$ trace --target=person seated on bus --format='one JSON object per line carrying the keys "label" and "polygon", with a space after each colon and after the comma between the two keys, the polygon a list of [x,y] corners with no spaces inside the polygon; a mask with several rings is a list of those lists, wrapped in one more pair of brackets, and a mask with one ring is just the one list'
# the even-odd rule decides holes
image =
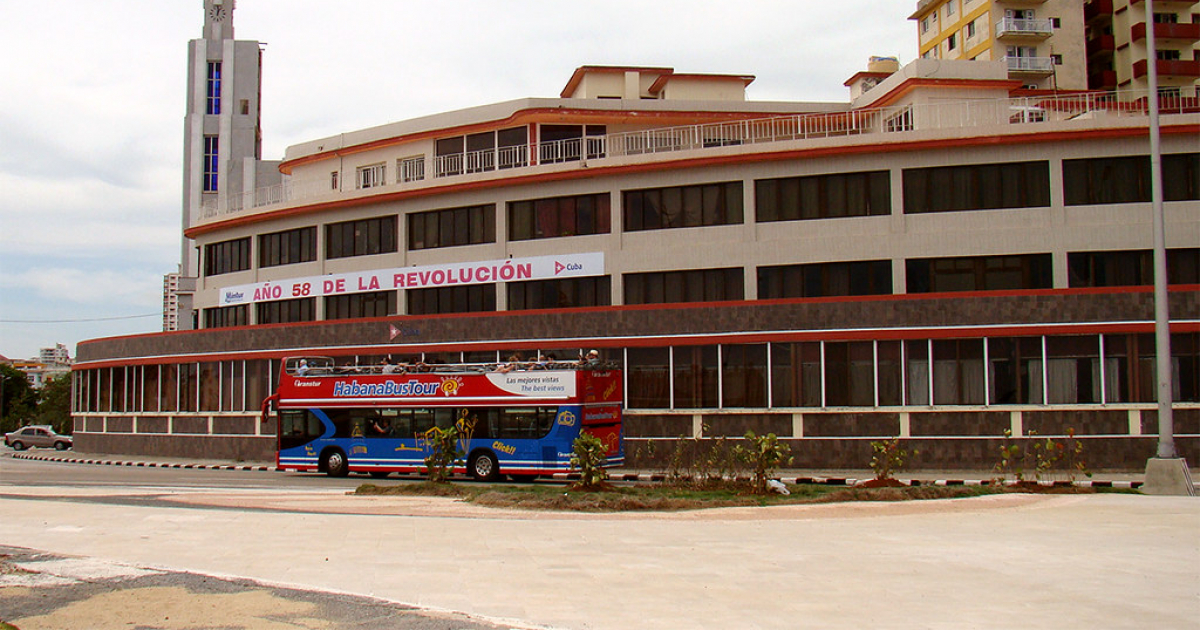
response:
{"label": "person seated on bus", "polygon": [[550,360],[543,354],[539,353],[536,360],[530,367],[530,369],[535,370],[542,370],[549,369]]}
{"label": "person seated on bus", "polygon": [[524,367],[521,362],[522,359],[519,353],[511,355],[510,356],[507,363],[500,367],[499,367],[498,371],[504,373],[524,369]]}
{"label": "person seated on bus", "polygon": [[388,355],[381,361],[381,372],[385,374],[390,374],[399,372],[403,373],[402,368],[392,363],[392,359],[390,355]]}
{"label": "person seated on bus", "polygon": [[295,369],[295,374],[298,376],[305,376],[309,370],[309,367],[306,359],[301,359],[298,365]]}
{"label": "person seated on bus", "polygon": [[593,349],[586,354],[588,355],[581,357],[578,366],[595,366],[600,364],[600,360],[598,351]]}
{"label": "person seated on bus", "polygon": [[390,435],[391,431],[390,421],[383,418],[376,418],[372,421],[371,428],[371,437],[386,437]]}

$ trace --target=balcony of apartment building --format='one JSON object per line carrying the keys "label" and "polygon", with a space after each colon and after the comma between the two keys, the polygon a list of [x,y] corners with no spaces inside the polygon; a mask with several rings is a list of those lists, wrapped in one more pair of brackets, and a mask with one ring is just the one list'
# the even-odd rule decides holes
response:
{"label": "balcony of apartment building", "polygon": [[1044,4],[1047,0],[997,0],[997,4],[1005,6],[1021,7],[1022,6],[1036,6]]}
{"label": "balcony of apartment building", "polygon": [[1113,0],[1089,0],[1084,7],[1084,16],[1087,23],[1111,21],[1114,13]]}
{"label": "balcony of apartment building", "polygon": [[1053,24],[1051,19],[1045,18],[1022,18],[1004,17],[997,23],[995,33],[996,38],[1009,40],[1016,39],[1047,39],[1053,35]]}
{"label": "balcony of apartment building", "polygon": [[[1169,43],[1175,45],[1193,44],[1200,40],[1200,23],[1153,23],[1153,32],[1156,42]],[[1144,21],[1133,25],[1131,32],[1132,42],[1143,41],[1147,35],[1147,25]]]}
{"label": "balcony of apartment building", "polygon": [[1006,63],[1009,73],[1019,75],[1048,75],[1053,73],[1055,64],[1053,58],[1049,57],[1021,56],[1007,56],[1003,58]]}
{"label": "balcony of apartment building", "polygon": [[[1157,11],[1182,9],[1185,10],[1199,3],[1200,0],[1155,0],[1154,7]],[[1136,6],[1144,4],[1144,0],[1130,0],[1130,5]]]}
{"label": "balcony of apartment building", "polygon": [[1113,35],[1109,34],[1093,34],[1088,37],[1086,44],[1086,54],[1088,59],[1099,58],[1108,58],[1112,57],[1115,51],[1115,39]]}
{"label": "balcony of apartment building", "polygon": [[[1161,79],[1193,79],[1200,78],[1200,61],[1179,59],[1175,60],[1159,59],[1156,63],[1157,76]],[[1133,75],[1135,79],[1141,78],[1147,75],[1148,67],[1146,59],[1133,62]]]}

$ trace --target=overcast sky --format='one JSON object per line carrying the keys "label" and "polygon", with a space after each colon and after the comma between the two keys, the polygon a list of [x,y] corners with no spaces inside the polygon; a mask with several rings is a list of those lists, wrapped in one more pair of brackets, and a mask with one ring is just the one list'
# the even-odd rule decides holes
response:
{"label": "overcast sky", "polygon": [[[848,101],[844,80],[865,67],[871,55],[896,56],[905,64],[916,57],[916,27],[907,19],[917,0],[744,0],[735,3],[704,0],[575,1],[527,0],[349,0],[238,0],[234,21],[236,38],[264,42],[263,158],[280,160],[287,146],[344,132],[444,111],[526,97],[556,97],[576,67],[583,65],[666,66],[681,72],[752,74],[758,78],[747,90],[750,100]],[[7,10],[0,26],[0,195],[0,354],[19,359],[35,356],[39,348],[67,343],[73,357],[81,339],[160,331],[162,276],[177,269],[180,246],[181,171],[187,40],[202,37],[203,0],[60,0],[49,2],[0,1]]]}

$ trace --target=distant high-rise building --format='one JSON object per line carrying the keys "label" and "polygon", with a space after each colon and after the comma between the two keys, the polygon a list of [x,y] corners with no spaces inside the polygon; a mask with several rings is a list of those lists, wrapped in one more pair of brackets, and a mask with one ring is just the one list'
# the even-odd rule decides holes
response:
{"label": "distant high-rise building", "polygon": [[1200,15],[1194,12],[1200,2],[1160,0],[1154,3],[1154,17],[1147,20],[1145,0],[1090,0],[1084,7],[1087,30],[1088,86],[1093,89],[1144,90],[1148,88],[1148,69],[1147,24],[1153,24],[1157,63],[1158,84],[1160,91],[1176,92],[1183,96],[1196,96],[1196,88],[1200,80]]}
{"label": "distant high-rise building", "polygon": [[924,58],[955,60],[1002,61],[1006,62],[1009,77],[1035,89],[1084,89],[1088,87],[1083,14],[1078,0],[920,0],[916,12],[909,17],[918,22],[919,54]]}
{"label": "distant high-rise building", "polygon": [[[190,314],[192,310],[192,298],[195,288],[195,278],[184,277],[180,272],[164,275],[163,298],[163,331],[185,330],[195,328],[194,323]],[[181,313],[186,321],[181,322]]]}

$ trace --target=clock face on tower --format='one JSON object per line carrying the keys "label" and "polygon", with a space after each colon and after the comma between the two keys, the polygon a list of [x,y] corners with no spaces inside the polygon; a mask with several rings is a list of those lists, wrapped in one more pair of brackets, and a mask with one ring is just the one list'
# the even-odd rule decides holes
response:
{"label": "clock face on tower", "polygon": [[218,21],[223,21],[226,16],[226,10],[224,6],[219,5],[215,5],[210,8],[209,12],[209,16],[211,20]]}

